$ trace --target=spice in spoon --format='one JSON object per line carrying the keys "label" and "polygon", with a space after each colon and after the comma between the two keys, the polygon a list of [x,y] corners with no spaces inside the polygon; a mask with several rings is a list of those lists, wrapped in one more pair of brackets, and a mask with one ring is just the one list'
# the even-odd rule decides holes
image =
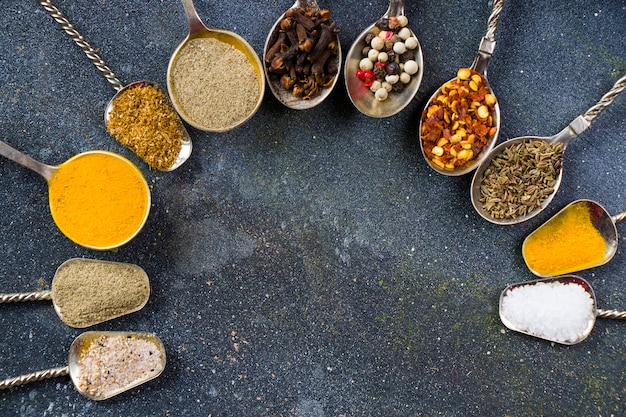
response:
{"label": "spice in spoon", "polygon": [[501,153],[492,159],[484,173],[484,177],[480,188],[482,208],[493,218],[499,219],[512,218],[526,215],[541,207],[542,202],[553,192],[559,173],[563,158],[563,145],[558,142],[551,143],[544,140],[531,139],[514,143],[505,147]]}
{"label": "spice in spoon", "polygon": [[505,291],[501,298],[500,307],[500,316],[507,326],[517,331],[560,343],[570,344],[575,343],[585,336],[595,321],[594,299],[582,285],[572,282],[548,281],[550,282],[539,282],[513,286]]}
{"label": "spice in spoon", "polygon": [[133,264],[76,258],[70,260],[59,266],[52,282],[52,290],[54,305],[59,315],[65,323],[72,327],[83,328],[141,309],[146,303],[149,297],[150,289],[148,276],[142,268]]}
{"label": "spice in spoon", "polygon": [[584,204],[574,204],[547,222],[526,238],[522,248],[523,256],[529,269],[536,274],[543,276],[552,276],[561,275],[589,268],[601,264],[606,260],[607,252],[607,245],[606,241],[592,222],[589,206]]}
{"label": "spice in spoon", "polygon": [[419,67],[415,58],[415,52],[420,44],[408,25],[408,18],[403,15],[388,17],[383,17],[376,22],[374,30],[366,34],[362,51],[362,58],[359,63],[359,68],[356,72],[356,77],[364,83],[379,101],[385,101],[391,94],[400,93],[418,71]]}
{"label": "spice in spoon", "polygon": [[76,243],[90,248],[103,250],[117,247],[127,242],[137,234],[147,219],[150,205],[150,193],[145,179],[137,167],[121,156],[103,151],[94,151],[77,155],[62,164],[49,182],[49,197],[51,213],[56,224],[65,235]]}
{"label": "spice in spoon", "polygon": [[497,132],[493,116],[497,101],[483,75],[469,68],[460,68],[457,73],[457,77],[443,85],[428,107],[422,112],[422,124],[421,139],[425,156],[434,164],[442,170],[453,170],[464,165],[475,158],[481,152],[483,148]]}
{"label": "spice in spoon", "polygon": [[331,21],[331,15],[330,10],[305,7],[289,8],[279,23],[278,35],[266,52],[265,59],[265,64],[271,79],[280,83],[281,87],[290,92],[293,96],[308,100],[318,95],[321,89],[331,87],[338,73],[338,31],[336,27],[336,23]]}
{"label": "spice in spoon", "polygon": [[72,378],[77,388],[86,395],[94,399],[107,398],[119,391],[123,391],[157,375],[163,370],[165,359],[159,347],[150,340],[130,334],[105,333],[88,342],[78,351],[77,374],[72,374]]}
{"label": "spice in spoon", "polygon": [[175,164],[181,150],[183,142],[184,129],[177,114],[172,109],[166,94],[149,83],[138,83],[122,91],[114,98],[108,116],[107,129],[109,133],[143,159],[153,168],[159,170],[167,170]]}
{"label": "spice in spoon", "polygon": [[198,37],[188,41],[179,52],[171,72],[172,79],[171,90],[172,100],[177,102],[182,115],[193,124],[204,129],[222,131],[237,125],[253,114],[261,93],[261,84],[259,75],[246,55],[228,43],[209,37]]}

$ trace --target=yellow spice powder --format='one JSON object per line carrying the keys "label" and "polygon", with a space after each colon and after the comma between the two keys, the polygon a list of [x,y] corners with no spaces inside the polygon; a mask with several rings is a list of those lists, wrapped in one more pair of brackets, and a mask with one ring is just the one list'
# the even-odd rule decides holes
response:
{"label": "yellow spice powder", "polygon": [[140,171],[129,161],[118,155],[102,151],[96,151],[77,155],[60,165],[55,175],[49,182],[49,199],[52,216],[59,229],[74,242],[84,246],[99,249],[107,249],[121,245],[133,237],[142,226],[148,216],[150,195],[147,184]]}
{"label": "yellow spice powder", "polygon": [[526,238],[522,248],[523,256],[529,269],[542,276],[553,276],[566,274],[600,265],[606,258],[606,242],[599,232],[592,223],[589,208],[586,204],[574,204],[547,222]]}

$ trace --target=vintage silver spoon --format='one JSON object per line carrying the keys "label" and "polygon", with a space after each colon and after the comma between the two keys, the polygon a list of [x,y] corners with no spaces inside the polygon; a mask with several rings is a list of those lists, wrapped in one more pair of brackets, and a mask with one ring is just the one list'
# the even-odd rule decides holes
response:
{"label": "vintage silver spoon", "polygon": [[626,319],[626,311],[598,309],[596,305],[596,297],[590,284],[584,279],[574,275],[561,276],[517,283],[507,286],[501,294],[499,302],[499,313],[502,323],[511,330],[546,340],[566,345],[571,345],[579,343],[586,339],[593,329],[596,318]]}
{"label": "vintage silver spoon", "polygon": [[[500,129],[500,110],[498,101],[495,102],[493,113],[489,115],[492,119],[492,125],[496,130],[495,132],[483,146],[479,153],[462,165],[451,169],[439,166],[428,157],[425,151],[422,136],[425,114],[444,86],[456,80],[456,77],[446,83],[432,95],[424,108],[424,113],[420,119],[419,129],[420,139],[420,145],[424,158],[432,169],[443,175],[454,176],[459,176],[470,172],[477,168],[480,163],[486,158],[489,152],[494,146],[497,140]],[[496,45],[495,34],[503,6],[504,0],[494,0],[493,9],[488,21],[488,29],[480,44],[478,52],[470,68],[483,76],[489,90],[493,95],[493,92],[487,80],[487,67]]]}
{"label": "vintage silver spoon", "polygon": [[[105,110],[104,119],[106,125],[109,125],[109,116],[117,99],[128,90],[134,88],[148,85],[167,96],[166,92],[161,86],[156,83],[148,81],[140,81],[124,86],[111,70],[83,37],[73,26],[58,8],[54,6],[50,0],[40,0],[40,4],[48,11],[56,22],[60,24],[65,31],[83,51],[96,67],[105,77],[117,92],[109,102]],[[190,157],[192,149],[192,143],[189,134],[180,120],[179,128],[182,135],[181,140],[181,147],[175,162],[167,168],[161,169],[164,171],[171,171],[179,167]],[[166,106],[170,107],[177,118],[171,103],[166,103]]]}
{"label": "vintage silver spoon", "polygon": [[[305,110],[316,106],[325,100],[333,90],[339,77],[339,70],[341,66],[342,58],[341,48],[339,38],[332,26],[332,35],[331,39],[335,42],[334,53],[329,59],[333,60],[333,64],[337,71],[329,85],[323,86],[318,86],[316,94],[312,94],[310,98],[304,99],[295,95],[281,84],[282,75],[275,73],[270,70],[272,58],[270,55],[272,48],[281,36],[286,37],[286,32],[281,30],[281,24],[287,13],[287,12],[280,16],[270,30],[265,42],[264,51],[264,63],[263,67],[271,90],[276,99],[288,108],[299,110]],[[315,0],[296,0],[292,7],[287,11],[298,9],[319,12],[320,8]],[[290,76],[293,81],[297,78],[296,69],[294,66]],[[305,60],[306,56],[302,55]]]}
{"label": "vintage silver spoon", "polygon": [[[167,71],[167,84],[174,107],[185,121],[197,129],[212,132],[224,132],[234,129],[252,118],[260,107],[263,99],[265,88],[265,80],[261,62],[258,56],[250,44],[241,36],[231,31],[207,27],[200,18],[195,8],[192,0],[182,0],[187,19],[189,31],[188,35],[175,50],[170,59]],[[231,46],[245,55],[257,76],[259,84],[258,95],[255,99],[255,104],[249,113],[231,125],[217,127],[206,125],[190,116],[182,104],[174,83],[173,76],[181,51],[187,47],[190,41],[198,38],[212,38]],[[216,108],[215,112],[226,112],[229,110]]]}
{"label": "vintage silver spoon", "polygon": [[[84,328],[123,316],[140,310],[147,304],[150,293],[150,288],[148,276],[142,268],[132,264],[80,258],[74,258],[66,261],[58,267],[52,282],[51,289],[26,293],[0,294],[0,304],[4,303],[48,300],[52,300],[55,311],[61,320],[69,326],[76,328]],[[119,288],[133,288],[133,294],[121,294]],[[81,276],[81,285],[76,285],[75,276]],[[114,296],[120,298],[112,300]]]}
{"label": "vintage silver spoon", "polygon": [[[423,56],[421,45],[417,41],[417,46],[414,50],[414,59],[417,63],[418,69],[416,73],[412,75],[409,83],[405,85],[402,91],[389,93],[388,97],[384,100],[378,100],[365,83],[357,77],[357,72],[360,68],[359,64],[363,56],[362,50],[365,45],[365,38],[368,34],[377,29],[375,23],[365,29],[355,40],[346,56],[344,74],[346,87],[350,100],[361,113],[374,118],[382,118],[394,115],[403,110],[413,99],[419,88],[423,75]],[[398,16],[404,16],[404,0],[391,0],[387,10],[381,18],[388,18]],[[417,40],[415,34],[411,29],[411,36]]]}
{"label": "vintage silver spoon", "polygon": [[[35,372],[28,374],[0,381],[0,389],[5,389],[33,382],[51,378],[69,375],[78,392],[92,400],[105,400],[158,377],[164,369],[166,364],[166,358],[165,349],[161,341],[155,334],[144,332],[116,332],[91,331],[80,334],[72,343],[69,350],[68,365]],[[126,339],[135,341],[143,341],[142,346],[146,351],[125,346],[123,342]],[[104,342],[104,346],[94,350],[90,350],[90,345]]]}
{"label": "vintage silver spoon", "polygon": [[[49,193],[49,205],[52,216],[59,230],[72,241],[87,248],[98,250],[113,250],[129,242],[139,233],[145,224],[149,215],[151,198],[149,186],[140,170],[130,161],[120,155],[111,152],[97,150],[77,154],[60,165],[56,166],[44,164],[0,141],[0,155],[36,172],[47,181]],[[144,209],[139,218],[135,217],[133,213],[121,213],[119,218],[103,217],[95,201],[105,201],[109,202],[125,198],[136,198],[139,194],[131,190],[125,195],[119,197],[119,191],[114,188],[108,189],[88,189],[91,199],[86,199],[81,193],[78,197],[81,201],[77,203],[77,197],[63,197],[65,186],[53,187],[54,180],[59,171],[66,169],[71,171],[73,164],[80,164],[82,158],[91,158],[99,155],[121,163],[128,169],[123,172],[114,172],[104,171],[95,173],[110,178],[109,183],[113,184],[123,176],[141,185],[141,198],[145,202]],[[97,219],[99,224],[112,234],[119,229],[119,222],[126,222],[135,226],[132,232],[113,243],[104,245],[99,242],[93,241],[93,234],[89,231],[79,236],[66,232],[64,225],[71,224],[77,219],[56,208],[68,203],[81,205],[84,216]],[[86,205],[85,201],[92,203]]]}
{"label": "vintage silver spoon", "polygon": [[609,106],[626,87],[626,76],[622,76],[615,84],[610,91],[605,94],[598,103],[572,121],[568,126],[558,133],[550,137],[525,136],[511,139],[500,144],[491,151],[484,159],[474,174],[470,190],[472,204],[480,216],[493,223],[503,225],[509,225],[523,222],[535,216],[545,209],[555,196],[561,183],[563,173],[562,164],[559,164],[556,180],[552,192],[540,201],[538,206],[530,210],[526,214],[515,216],[499,218],[492,216],[485,206],[486,199],[494,196],[486,195],[489,191],[484,188],[485,176],[486,172],[492,165],[492,161],[509,148],[523,142],[530,142],[539,141],[551,144],[560,143],[564,152],[571,141],[589,127],[591,123],[603,110]]}
{"label": "vintage silver spoon", "polygon": [[[611,216],[604,207],[597,202],[585,199],[581,199],[570,203],[533,232],[527,236],[522,245],[522,254],[527,266],[532,273],[538,276],[543,277],[568,274],[586,269],[597,267],[605,264],[611,260],[617,251],[618,245],[618,232],[615,224],[626,219],[626,211]],[[564,269],[560,269],[555,273],[549,273],[539,270],[537,266],[533,267],[534,263],[527,250],[528,246],[536,239],[543,241],[546,239],[550,240],[555,245],[559,245],[560,241],[554,235],[555,231],[559,231],[562,225],[563,218],[567,216],[567,214],[580,210],[588,214],[589,220],[593,226],[599,233],[605,243],[605,249],[604,256],[592,264],[583,259],[576,259]],[[578,244],[584,248],[586,243],[581,240]]]}

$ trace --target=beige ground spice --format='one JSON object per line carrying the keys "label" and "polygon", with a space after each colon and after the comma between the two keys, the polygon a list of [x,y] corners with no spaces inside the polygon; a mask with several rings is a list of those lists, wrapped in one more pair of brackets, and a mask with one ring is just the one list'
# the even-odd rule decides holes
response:
{"label": "beige ground spice", "polygon": [[143,307],[148,300],[150,291],[148,276],[142,268],[133,264],[83,259],[72,259],[59,267],[52,282],[52,292],[54,305],[63,321],[70,326],[78,328],[84,328],[137,310]]}
{"label": "beige ground spice", "polygon": [[78,389],[95,398],[105,398],[143,382],[157,375],[164,369],[164,357],[158,347],[151,341],[130,335],[118,335],[112,336],[102,335],[90,343],[80,354],[78,359],[79,369],[75,382]]}
{"label": "beige ground spice", "polygon": [[239,124],[252,114],[258,102],[261,89],[257,73],[245,54],[228,44],[213,38],[197,38],[189,41],[180,52],[172,70],[173,95],[188,117],[196,124],[211,130],[224,130]]}
{"label": "beige ground spice", "polygon": [[172,167],[176,162],[182,146],[184,128],[176,113],[172,109],[166,93],[147,83],[123,90],[114,100],[107,125],[107,131],[121,143],[126,146],[147,162],[153,169],[166,170]]}

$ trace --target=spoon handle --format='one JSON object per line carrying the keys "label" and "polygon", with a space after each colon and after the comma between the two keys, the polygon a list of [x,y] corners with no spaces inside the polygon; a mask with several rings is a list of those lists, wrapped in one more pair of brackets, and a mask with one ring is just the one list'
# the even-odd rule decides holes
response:
{"label": "spoon handle", "polygon": [[626,319],[626,311],[611,310],[597,309],[596,317],[600,318],[619,319]]}
{"label": "spoon handle", "polygon": [[626,219],[626,211],[621,212],[612,216],[611,217],[613,223],[618,223]]}
{"label": "spoon handle", "polygon": [[194,33],[203,30],[209,30],[204,24],[200,18],[195,8],[192,0],[182,0],[182,4],[185,11],[188,23],[190,33]]}
{"label": "spoon handle", "polygon": [[0,140],[0,155],[5,157],[40,174],[48,181],[52,179],[57,168],[52,166],[41,163],[13,148],[4,142]]}
{"label": "spoon handle", "polygon": [[404,15],[404,5],[405,1],[403,0],[390,0],[390,2],[386,16],[391,17]]}
{"label": "spoon handle", "polygon": [[52,300],[52,293],[49,289],[44,291],[40,291],[27,293],[18,293],[4,294],[0,294],[0,303],[23,302],[29,301]]}
{"label": "spoon handle", "polygon": [[103,73],[105,77],[113,86],[117,91],[121,90],[124,86],[89,44],[67,19],[58,8],[55,7],[50,0],[40,0],[40,3],[62,27],[65,31],[83,51],[99,70]]}
{"label": "spoon handle", "polygon": [[484,75],[486,75],[488,63],[495,49],[496,43],[495,38],[495,34],[499,21],[500,16],[503,8],[504,0],[495,0],[492,12],[488,20],[488,26],[486,35],[483,38],[479,47],[479,50],[471,66],[472,69]]}
{"label": "spoon handle", "polygon": [[589,123],[594,119],[607,107],[613,102],[616,98],[626,87],[626,75],[624,75],[616,82],[612,89],[603,96],[598,103],[585,112],[583,116]]}
{"label": "spoon handle", "polygon": [[36,372],[16,377],[10,378],[0,381],[0,389],[5,389],[20,385],[51,378],[68,375],[69,371],[69,366],[64,366]]}

